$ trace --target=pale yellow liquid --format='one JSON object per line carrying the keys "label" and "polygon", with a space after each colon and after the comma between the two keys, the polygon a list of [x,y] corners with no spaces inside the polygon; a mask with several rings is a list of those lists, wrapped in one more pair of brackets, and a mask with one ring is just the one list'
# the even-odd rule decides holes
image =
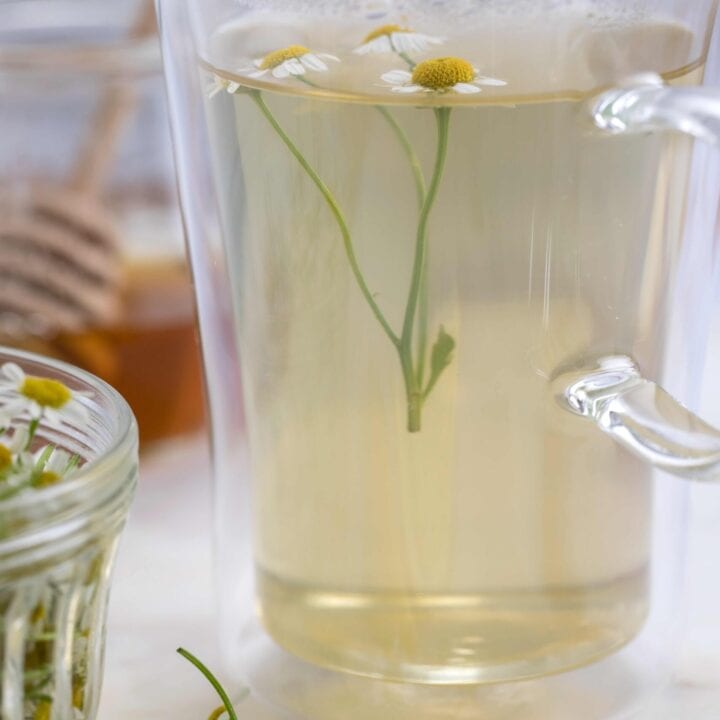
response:
{"label": "pale yellow liquid", "polygon": [[[385,678],[440,683],[495,681],[554,672],[591,661],[621,647],[639,631],[647,611],[651,495],[650,472],[593,427],[562,409],[551,396],[548,380],[558,368],[579,359],[619,353],[632,355],[649,374],[662,368],[666,313],[664,299],[680,243],[690,143],[665,136],[604,137],[589,127],[581,101],[592,89],[634,72],[656,69],[674,82],[697,83],[701,76],[694,40],[684,28],[654,21],[597,25],[592,18],[572,16],[563,23],[535,23],[516,31],[510,21],[451,40],[434,55],[460,55],[509,84],[471,97],[400,96],[382,88],[379,74],[404,65],[396,56],[346,57],[328,73],[311,75],[333,93],[264,78],[257,84],[277,119],[335,195],[346,216],[363,274],[394,329],[400,329],[410,277],[418,208],[408,160],[374,103],[390,104],[430,176],[436,145],[434,114],[427,104],[453,103],[447,164],[430,224],[428,273],[430,338],[442,324],[458,343],[452,361],[426,402],[421,433],[406,430],[406,401],[397,354],[371,314],[350,272],[337,226],[319,192],[248,96],[223,94],[207,102],[243,367],[254,480],[255,551],[261,620],[284,648],[317,664]],[[227,26],[214,38],[215,67],[239,67],[242,47],[252,57],[296,41],[338,54],[348,29],[310,26]]]}

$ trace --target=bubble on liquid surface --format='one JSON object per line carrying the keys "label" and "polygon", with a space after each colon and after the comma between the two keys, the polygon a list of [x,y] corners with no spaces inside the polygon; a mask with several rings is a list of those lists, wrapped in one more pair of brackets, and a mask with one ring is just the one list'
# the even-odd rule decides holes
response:
{"label": "bubble on liquid surface", "polygon": [[617,0],[418,0],[414,2],[395,0],[237,0],[238,6],[246,11],[299,14],[305,17],[331,17],[362,21],[382,21],[386,19],[397,19],[418,24],[439,24],[445,26],[467,22],[469,18],[496,21],[507,20],[529,22],[555,14],[583,16],[599,25],[632,23],[647,17],[647,3],[639,0],[619,6]]}

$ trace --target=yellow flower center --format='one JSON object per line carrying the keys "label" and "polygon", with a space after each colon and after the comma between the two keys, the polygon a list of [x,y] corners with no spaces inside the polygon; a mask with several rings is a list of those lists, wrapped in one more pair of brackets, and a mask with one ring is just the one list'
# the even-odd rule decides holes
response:
{"label": "yellow flower center", "polygon": [[393,33],[400,32],[408,33],[413,31],[411,29],[393,24],[388,24],[377,28],[368,34],[364,39],[363,44],[370,42],[380,37],[389,36]]}
{"label": "yellow flower center", "polygon": [[299,45],[292,45],[285,48],[268,53],[261,62],[260,69],[272,69],[291,59],[296,59],[310,52],[307,47]]}
{"label": "yellow flower center", "polygon": [[453,57],[447,57],[428,60],[419,63],[415,68],[412,74],[412,82],[425,88],[435,90],[445,90],[459,83],[468,83],[473,81],[475,77],[475,71],[472,65],[464,59]]}
{"label": "yellow flower center", "polygon": [[74,686],[72,695],[73,705],[75,708],[82,711],[84,707],[85,701],[85,689],[82,683]]}
{"label": "yellow flower center", "polygon": [[46,613],[45,606],[40,602],[34,609],[30,617],[31,623],[36,624],[40,622],[45,619]]}
{"label": "yellow flower center", "polygon": [[28,376],[25,379],[20,389],[20,393],[29,399],[33,400],[42,407],[50,407],[54,409],[61,409],[72,397],[71,391],[61,382],[48,378]]}
{"label": "yellow flower center", "polygon": [[2,444],[0,444],[0,472],[7,470],[12,464],[12,454],[9,448]]}
{"label": "yellow flower center", "polygon": [[49,720],[51,716],[52,710],[52,703],[46,700],[42,700],[37,706],[35,712],[33,716],[33,720]]}
{"label": "yellow flower center", "polygon": [[57,484],[62,480],[61,476],[54,472],[50,471],[44,471],[39,477],[35,483],[36,487],[43,488],[50,487]]}

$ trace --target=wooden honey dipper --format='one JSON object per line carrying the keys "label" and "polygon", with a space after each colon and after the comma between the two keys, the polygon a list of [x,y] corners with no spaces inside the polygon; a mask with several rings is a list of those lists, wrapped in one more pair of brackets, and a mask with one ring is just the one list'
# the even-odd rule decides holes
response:
{"label": "wooden honey dipper", "polygon": [[[119,312],[119,292],[121,283],[120,242],[113,218],[98,198],[113,162],[121,133],[137,105],[137,92],[126,82],[120,82],[107,90],[94,117],[90,134],[66,186],[56,187],[32,186],[20,205],[0,214],[0,313],[6,313],[53,331],[74,330],[112,320]],[[151,35],[156,27],[154,4],[149,0],[143,0],[141,9],[127,37],[130,41],[143,39]]]}

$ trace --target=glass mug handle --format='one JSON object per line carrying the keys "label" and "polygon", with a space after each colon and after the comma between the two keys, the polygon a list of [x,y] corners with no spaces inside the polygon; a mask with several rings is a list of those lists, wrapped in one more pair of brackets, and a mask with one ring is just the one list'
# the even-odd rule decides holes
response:
{"label": "glass mug handle", "polygon": [[720,89],[704,87],[668,87],[659,75],[648,73],[627,78],[624,82],[594,98],[589,107],[593,122],[600,129],[613,134],[643,133],[661,130],[672,130],[684,133],[713,144],[720,144]]}
{"label": "glass mug handle", "polygon": [[611,436],[614,440],[659,469],[684,478],[698,480],[720,480],[720,431],[706,423],[686,408],[661,387],[642,376],[635,362],[627,356],[609,356],[599,359],[594,369],[561,373],[553,379],[553,393],[560,404],[571,412],[593,420],[599,429]]}
{"label": "glass mug handle", "polygon": [[[720,481],[720,431],[706,423],[686,408],[661,387],[642,376],[635,362],[627,356],[609,356],[597,360],[594,368],[583,371],[560,372],[553,380],[552,389],[556,398],[567,410],[590,419],[617,442],[659,469],[687,479]],[[658,75],[648,74],[634,77],[592,99],[589,109],[593,120],[598,129],[614,134],[642,133],[661,130],[679,131],[714,144],[720,144],[720,90],[697,87],[669,88]]]}

